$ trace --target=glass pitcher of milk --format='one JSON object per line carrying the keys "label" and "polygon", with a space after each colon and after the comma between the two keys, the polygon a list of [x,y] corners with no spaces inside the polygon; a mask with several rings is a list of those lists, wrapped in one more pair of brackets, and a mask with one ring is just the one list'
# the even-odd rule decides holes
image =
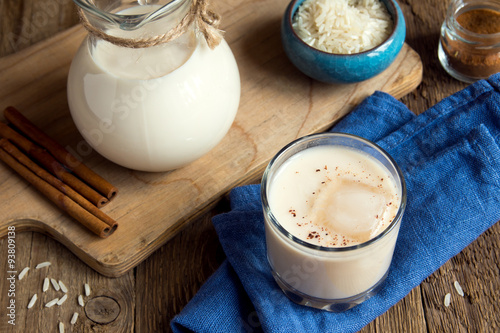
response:
{"label": "glass pitcher of milk", "polygon": [[[155,172],[172,170],[185,165],[203,156],[221,141],[231,127],[238,108],[240,96],[240,80],[237,65],[229,46],[222,38],[216,46],[209,47],[195,20],[185,20],[192,15],[197,15],[193,9],[198,5],[198,0],[141,0],[130,2],[119,0],[75,0],[84,24],[90,32],[75,55],[69,71],[67,93],[71,115],[79,131],[92,148],[106,158],[122,166],[136,170]],[[178,30],[183,23],[184,29]]]}

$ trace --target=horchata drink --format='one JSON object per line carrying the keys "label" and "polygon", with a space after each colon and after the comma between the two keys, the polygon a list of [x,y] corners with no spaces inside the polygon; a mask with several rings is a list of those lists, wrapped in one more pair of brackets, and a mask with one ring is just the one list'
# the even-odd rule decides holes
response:
{"label": "horchata drink", "polygon": [[379,147],[364,139],[352,135],[337,133],[327,133],[304,137],[283,148],[271,161],[264,174],[262,181],[262,199],[266,224],[266,238],[268,258],[275,279],[287,295],[295,302],[331,311],[342,311],[362,302],[377,292],[388,273],[406,201],[406,190],[401,172],[391,157]]}

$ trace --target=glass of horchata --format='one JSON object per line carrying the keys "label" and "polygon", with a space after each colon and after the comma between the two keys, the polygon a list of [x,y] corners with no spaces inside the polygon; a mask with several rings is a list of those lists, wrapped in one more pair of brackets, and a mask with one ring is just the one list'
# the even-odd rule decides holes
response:
{"label": "glass of horchata", "polygon": [[403,176],[395,161],[382,149],[375,144],[359,137],[340,133],[327,133],[308,136],[297,140],[284,147],[270,162],[263,176],[261,193],[265,219],[267,254],[274,278],[286,295],[296,303],[335,312],[345,311],[374,295],[381,287],[388,273],[406,203],[406,189]]}

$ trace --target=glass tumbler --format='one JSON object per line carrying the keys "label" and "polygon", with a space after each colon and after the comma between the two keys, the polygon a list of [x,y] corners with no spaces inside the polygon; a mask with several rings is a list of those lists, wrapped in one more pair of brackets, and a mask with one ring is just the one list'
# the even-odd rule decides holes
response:
{"label": "glass tumbler", "polygon": [[[261,194],[265,223],[267,255],[272,273],[277,283],[289,299],[299,304],[333,312],[341,312],[351,308],[376,294],[380,289],[388,273],[406,203],[406,189],[403,175],[394,160],[383,150],[373,143],[357,136],[339,133],[324,133],[304,137],[285,146],[270,162],[265,171],[262,179]],[[273,203],[270,199],[270,193],[275,185],[275,179],[283,171],[283,167],[289,160],[305,150],[320,146],[335,146],[346,147],[355,151],[381,167],[394,180],[395,190],[400,201],[395,216],[382,231],[370,239],[359,244],[340,247],[326,247],[307,242],[290,233],[282,223],[273,209]],[[299,195],[304,188],[297,186],[296,192],[287,195]],[[300,158],[306,161],[306,156]]]}

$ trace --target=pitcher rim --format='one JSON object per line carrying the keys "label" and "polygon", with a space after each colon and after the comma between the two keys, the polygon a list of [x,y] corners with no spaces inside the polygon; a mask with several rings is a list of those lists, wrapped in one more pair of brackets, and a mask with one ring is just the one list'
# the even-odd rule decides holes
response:
{"label": "pitcher rim", "polygon": [[[142,14],[121,14],[113,13],[102,10],[87,0],[72,0],[76,5],[83,10],[85,15],[89,13],[114,24],[121,25],[125,23],[129,26],[133,26],[136,28],[159,18],[164,15],[173,12],[186,2],[192,0],[172,0],[169,2],[150,12]],[[138,6],[142,6],[139,3]]]}

